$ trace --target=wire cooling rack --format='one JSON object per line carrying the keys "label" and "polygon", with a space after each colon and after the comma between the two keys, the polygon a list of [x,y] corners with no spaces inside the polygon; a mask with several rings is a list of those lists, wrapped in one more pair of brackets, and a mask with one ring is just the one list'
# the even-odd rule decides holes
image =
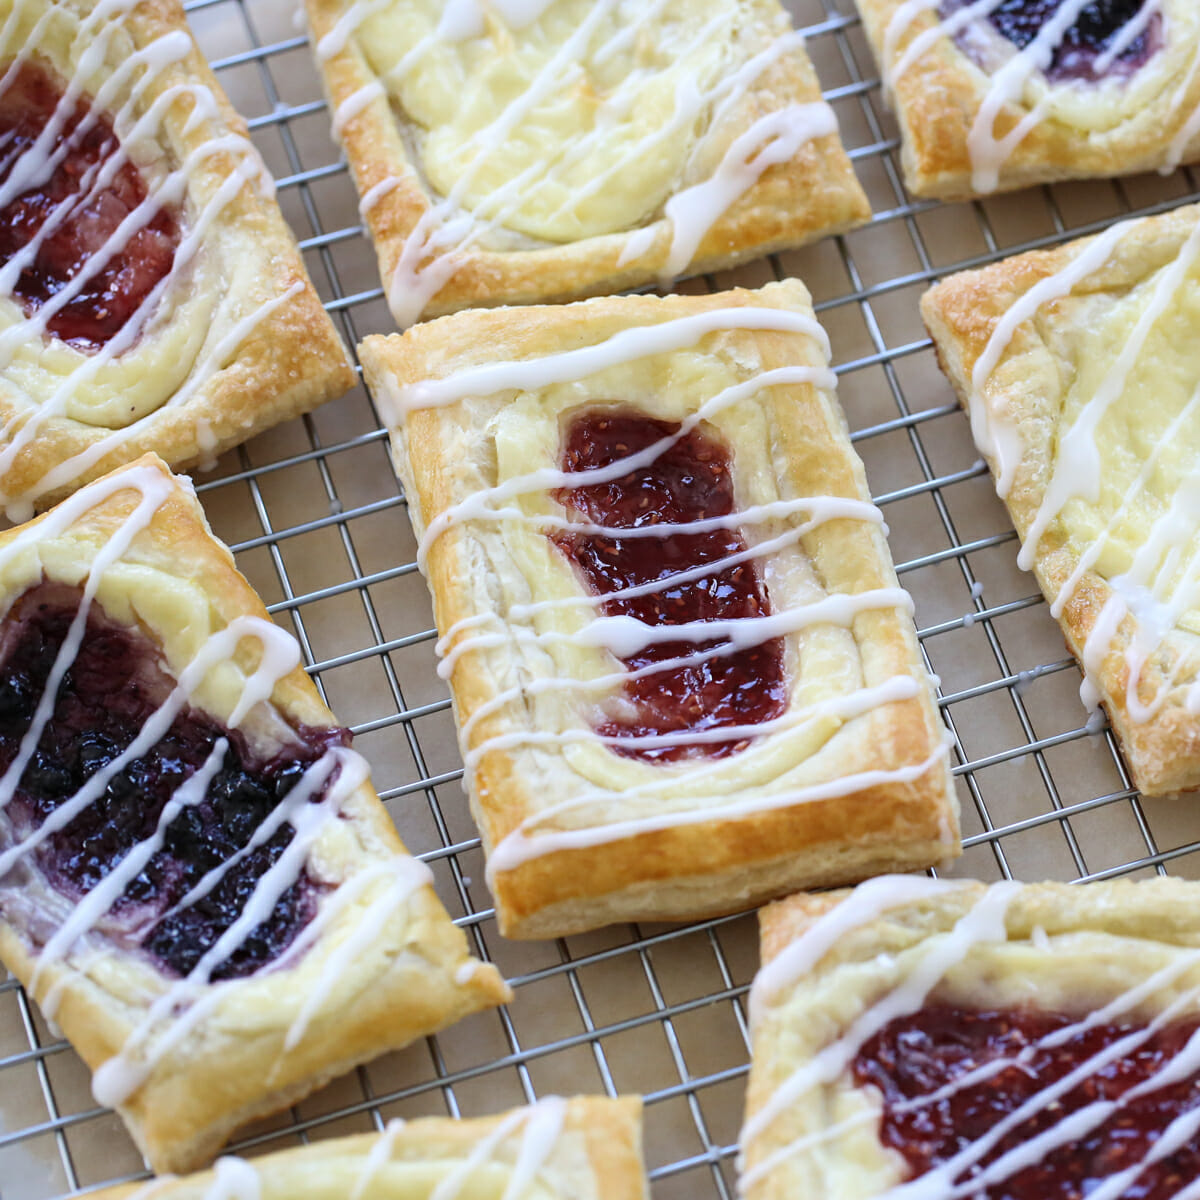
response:
{"label": "wire cooling rack", "polygon": [[[392,1116],[490,1113],[550,1092],[641,1092],[646,1098],[646,1155],[657,1200],[704,1200],[734,1196],[733,1163],[748,1056],[744,997],[757,963],[756,923],[747,915],[683,927],[625,926],[547,943],[506,943],[495,931],[478,840],[468,814],[447,691],[436,675],[430,602],[413,562],[414,543],[377,417],[363,388],[230,454],[197,483],[210,519],[280,623],[298,635],[312,677],[372,764],[375,782],[410,849],[432,865],[441,897],[480,953],[495,961],[516,987],[514,1003],[361,1068],[290,1110],[243,1132],[234,1149],[250,1154],[382,1126]],[[876,499],[884,508],[897,570],[914,596],[923,653],[940,682],[941,712],[953,732],[966,852],[950,873],[981,878],[1077,879],[1173,872],[1195,876],[1200,868],[1200,808],[1191,800],[1143,802],[1131,785],[1107,725],[1088,721],[1077,697],[1079,674],[1031,577],[1015,569],[1016,539],[918,319],[917,296],[942,274],[1098,230],[1120,216],[1166,209],[1198,195],[1193,173],[1052,186],[963,206],[912,202],[900,182],[895,131],[851,0],[793,0],[789,7],[801,28],[877,216],[868,228],[722,275],[685,282],[681,290],[716,289],[796,274],[808,284],[832,339],[842,401]],[[281,205],[301,241],[310,272],[346,342],[392,329],[346,167],[329,134],[329,118],[299,15],[280,0],[192,0],[188,11],[196,35],[276,177]],[[0,1198],[37,1200],[147,1174],[119,1120],[91,1099],[87,1070],[15,983],[0,980]]]}

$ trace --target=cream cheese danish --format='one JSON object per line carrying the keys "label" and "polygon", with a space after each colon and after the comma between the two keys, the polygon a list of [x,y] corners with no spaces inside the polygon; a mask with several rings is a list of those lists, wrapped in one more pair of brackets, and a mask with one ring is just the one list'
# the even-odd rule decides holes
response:
{"label": "cream cheese danish", "polygon": [[96,1100],[116,1108],[155,1170],[185,1170],[207,1163],[238,1125],[296,1101],[336,1074],[509,996],[495,969],[468,956],[465,940],[435,896],[430,870],[406,852],[369,782],[369,771],[304,674],[296,641],[272,623],[225,548],[213,538],[189,486],[151,455],[84,488],[36,521],[0,536],[0,957],[92,1068]]}
{"label": "cream cheese danish", "polygon": [[1188,0],[856,0],[882,81],[900,122],[902,163],[908,190],[919,196],[958,199],[1062,179],[1105,178],[1155,169],[1169,171],[1200,156],[1200,11]]}
{"label": "cream cheese danish", "polygon": [[267,169],[187,30],[181,6],[171,0],[0,0],[0,509],[18,520],[103,473],[153,450],[176,468],[213,461],[219,452],[349,389],[354,377],[345,352],[319,300],[279,210]]}
{"label": "cream cheese danish", "polygon": [[483,837],[501,928],[510,937],[548,936],[628,919],[685,918],[735,910],[798,887],[860,878],[894,864],[925,865],[958,853],[957,808],[950,779],[946,738],[916,645],[910,597],[898,585],[876,509],[836,404],[827,343],[801,283],[789,281],[762,289],[693,297],[622,297],[555,307],[458,314],[360,347],[366,377],[386,417],[437,614],[441,668],[454,697],[469,796]]}
{"label": "cream cheese danish", "polygon": [[776,0],[552,0],[531,4],[485,3],[478,0],[309,0],[312,44],[326,84],[334,132],[346,149],[392,314],[403,329],[422,317],[470,306],[568,299],[727,266],[861,223],[871,212],[841,144],[835,114],[825,102],[801,39]]}

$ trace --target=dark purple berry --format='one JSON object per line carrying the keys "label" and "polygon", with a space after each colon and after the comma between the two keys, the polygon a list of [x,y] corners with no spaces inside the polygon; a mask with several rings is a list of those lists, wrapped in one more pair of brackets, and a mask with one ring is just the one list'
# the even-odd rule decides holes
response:
{"label": "dark purple berry", "polygon": [[[165,919],[160,918],[203,876],[245,848],[268,815],[311,765],[331,746],[349,744],[346,730],[297,728],[298,745],[290,754],[265,761],[255,758],[242,736],[195,709],[185,708],[158,744],[108,779],[102,795],[34,851],[51,885],[73,900],[92,888],[157,828],[163,809],[177,789],[205,763],[219,738],[228,744],[224,763],[199,802],[183,808],[164,830],[162,845],[126,889],[114,912],[116,921],[129,905],[137,905],[136,928],[149,931],[138,943],[166,969],[177,974],[189,972],[239,916],[259,879],[289,844],[293,831],[286,821],[269,840],[233,865],[203,900]],[[155,648],[143,636],[108,621],[97,605],[92,607],[80,651],[64,677],[55,706],[10,806],[19,828],[33,828],[123,753],[173,685],[160,669]],[[0,671],[0,771],[12,763],[79,602],[79,593],[54,585],[41,585],[16,603],[6,619],[20,626]],[[315,912],[319,886],[304,871],[280,897],[271,914],[213,974],[216,979],[249,974],[278,956]]]}
{"label": "dark purple berry", "polygon": [[[1134,19],[1143,7],[1144,0],[1092,0],[1067,29],[1055,49],[1045,73],[1050,80],[1057,82],[1076,80],[1093,81],[1099,78],[1095,64],[1128,22]],[[1002,0],[988,18],[997,31],[1019,49],[1027,48],[1065,0]],[[1126,75],[1141,67],[1161,45],[1161,19],[1156,13],[1144,28],[1116,57],[1112,70]],[[941,11],[943,16],[963,7],[970,0],[942,0]]]}

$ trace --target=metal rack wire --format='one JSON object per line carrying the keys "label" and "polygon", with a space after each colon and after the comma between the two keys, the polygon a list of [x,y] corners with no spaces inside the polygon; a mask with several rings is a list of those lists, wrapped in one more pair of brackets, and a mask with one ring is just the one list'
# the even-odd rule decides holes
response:
{"label": "metal rack wire", "polygon": [[[482,857],[463,796],[448,695],[434,672],[432,619],[403,504],[371,403],[361,387],[343,399],[253,441],[197,480],[210,519],[280,623],[295,630],[313,678],[372,763],[376,784],[409,847],[430,863],[451,914],[515,984],[516,1002],[363,1068],[289,1111],[246,1131],[234,1148],[251,1152],[377,1127],[393,1115],[485,1113],[550,1092],[642,1092],[646,1098],[646,1154],[657,1200],[733,1196],[733,1157],[748,1057],[744,997],[758,960],[754,920],[746,915],[682,927],[619,927],[555,943],[516,944],[498,938],[482,877]],[[877,500],[884,508],[898,571],[914,597],[923,653],[940,682],[940,706],[954,737],[967,852],[951,873],[979,877],[1092,879],[1127,873],[1198,872],[1200,813],[1188,801],[1143,803],[1131,785],[1108,727],[1088,720],[1076,696],[1080,676],[1031,578],[1016,570],[1014,535],[917,318],[917,295],[942,274],[1093,231],[1124,215],[1162,210],[1200,195],[1193,173],[1043,188],[964,206],[913,202],[900,184],[895,133],[851,0],[793,0],[789,7],[802,30],[876,214],[870,227],[685,287],[752,285],[794,273],[808,283],[833,343],[843,405]],[[193,30],[276,176],[282,207],[301,241],[310,272],[348,343],[391,328],[351,182],[335,144],[305,35],[294,10],[271,0],[191,0]],[[0,981],[0,1198],[32,1200],[146,1175],[118,1119],[94,1105],[83,1065],[12,980]]]}

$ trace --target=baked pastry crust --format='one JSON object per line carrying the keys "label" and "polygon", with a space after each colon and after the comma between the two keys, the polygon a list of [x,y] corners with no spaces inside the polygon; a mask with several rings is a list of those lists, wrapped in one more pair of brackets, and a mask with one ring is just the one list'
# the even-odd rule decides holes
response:
{"label": "baked pastry crust", "polygon": [[[427,869],[408,855],[369,782],[364,762],[351,751],[338,749],[339,773],[329,787],[332,806],[307,846],[304,865],[310,876],[330,888],[290,953],[253,975],[222,981],[171,979],[148,957],[85,925],[78,938],[49,956],[45,948],[75,909],[48,884],[27,851],[0,887],[0,957],[57,1023],[96,1076],[97,1096],[114,1103],[142,1152],[158,1171],[190,1170],[209,1161],[236,1126],[290,1104],[350,1067],[510,997],[495,968],[468,957],[465,938],[435,896]],[[190,487],[151,455],[83,490],[35,522],[0,535],[0,585],[6,605],[41,580],[83,588],[98,558],[122,536],[133,535],[120,557],[104,565],[95,597],[110,620],[138,629],[160,648],[162,667],[175,679],[237,621],[239,631],[191,692],[189,703],[226,724],[234,723],[261,755],[286,753],[290,728],[337,726],[294,654],[293,642],[270,623],[262,603],[235,568],[230,552],[213,537]],[[279,657],[279,638],[293,650]],[[243,719],[234,716],[257,696]]]}
{"label": "baked pastry crust", "polygon": [[[688,918],[733,911],[801,886],[859,879],[897,863],[926,864],[958,852],[957,814],[943,734],[918,654],[908,595],[898,589],[882,528],[833,394],[827,347],[802,283],[792,280],[762,289],[701,296],[603,298],[567,306],[461,314],[360,345],[365,376],[383,411],[423,552],[458,720],[473,812],[483,836],[501,930],[511,937],[548,937],[624,920]],[[590,619],[597,602],[537,522],[560,519],[566,510],[550,497],[564,419],[615,399],[667,423],[701,419],[730,450],[735,505],[749,547],[772,542],[758,559],[775,613],[796,624],[783,641],[788,703],[780,724],[752,737],[751,747],[720,758],[654,763],[617,754],[593,732],[596,712],[624,694],[625,670]],[[831,619],[807,619],[808,605],[820,602]],[[565,350],[592,357],[576,369]]]}
{"label": "baked pastry crust", "polygon": [[122,145],[154,188],[179,199],[182,238],[162,294],[145,316],[136,341],[120,353],[85,352],[46,332],[6,293],[0,298],[0,502],[13,519],[22,519],[85,482],[153,450],[176,468],[214,461],[218,454],[271,426],[345,392],[355,382],[351,363],[305,271],[301,256],[274,199],[273,184],[237,115],[196,47],[178,0],[149,0],[99,11],[87,0],[4,2],[0,61],[37,61],[95,98],[102,88]]}
{"label": "baked pastry crust", "polygon": [[454,1180],[453,1196],[498,1198],[523,1176],[517,1165],[522,1152],[533,1157],[524,1164],[527,1184],[520,1194],[532,1200],[649,1200],[641,1146],[641,1102],[639,1098],[546,1097],[535,1104],[494,1116],[466,1119],[432,1117],[391,1121],[383,1133],[349,1136],[247,1160],[222,1158],[217,1170],[197,1176],[103,1189],[95,1194],[98,1200],[202,1200],[213,1195],[221,1182],[255,1181],[262,1200],[303,1200],[307,1197],[355,1196],[365,1200],[425,1200],[440,1182]]}
{"label": "baked pastry crust", "polygon": [[[824,1195],[854,1200],[883,1196],[910,1177],[904,1157],[880,1141],[881,1097],[875,1086],[859,1087],[847,1068],[814,1071],[818,1055],[831,1064],[853,1058],[862,1029],[876,1024],[867,1014],[888,997],[901,1017],[930,1001],[968,1009],[1032,1008],[1082,1017],[1126,995],[1160,969],[1175,967],[1161,986],[1129,1000],[1120,1018],[1147,1022],[1200,985],[1200,927],[1196,920],[1197,884],[1177,879],[1121,880],[1080,885],[940,881],[909,877],[881,877],[850,891],[789,897],[761,910],[762,968],[751,990],[752,1060],[740,1157],[741,1193],[748,1200]],[[1194,999],[1179,1018],[1200,1011]],[[897,1000],[901,984],[918,989]],[[799,1082],[803,1070],[812,1086]]]}
{"label": "baked pastry crust", "polygon": [[[452,33],[439,5],[417,0],[370,6],[358,0],[307,0],[311,32],[335,123],[358,187],[392,313],[402,328],[427,317],[470,306],[557,300],[626,289],[655,279],[714,270],[861,224],[871,216],[805,50],[777,0],[700,0],[627,9],[560,0],[529,25],[502,19],[498,6],[458,5],[458,20],[472,14],[479,25]],[[524,112],[530,79],[535,79],[544,102]],[[563,77],[537,73],[552,57]],[[589,37],[586,61],[577,53],[580,31]],[[507,198],[517,180],[519,201]]]}
{"label": "baked pastry crust", "polygon": [[1200,157],[1200,11],[1187,0],[1161,0],[1161,46],[1133,73],[1119,72],[1098,83],[1054,82],[1032,65],[1009,82],[1000,82],[1000,73],[1013,59],[1016,48],[993,29],[985,16],[977,16],[966,33],[974,41],[975,55],[964,51],[955,37],[958,28],[941,19],[936,2],[916,7],[907,0],[856,0],[868,39],[900,125],[902,167],[908,189],[917,196],[957,200],[1062,179],[1103,178],[1177,166]]}
{"label": "baked pastry crust", "polygon": [[1086,675],[1085,699],[1104,703],[1136,784],[1149,796],[1200,788],[1200,620],[1190,564],[1197,523],[1188,513],[1190,481],[1200,440],[1192,394],[1200,378],[1188,332],[1200,294],[1200,208],[1188,206],[1157,217],[1122,223],[1099,235],[948,278],[923,297],[921,308],[942,365],[970,416],[977,444],[988,461],[1023,545],[1020,565],[1033,571]]}

